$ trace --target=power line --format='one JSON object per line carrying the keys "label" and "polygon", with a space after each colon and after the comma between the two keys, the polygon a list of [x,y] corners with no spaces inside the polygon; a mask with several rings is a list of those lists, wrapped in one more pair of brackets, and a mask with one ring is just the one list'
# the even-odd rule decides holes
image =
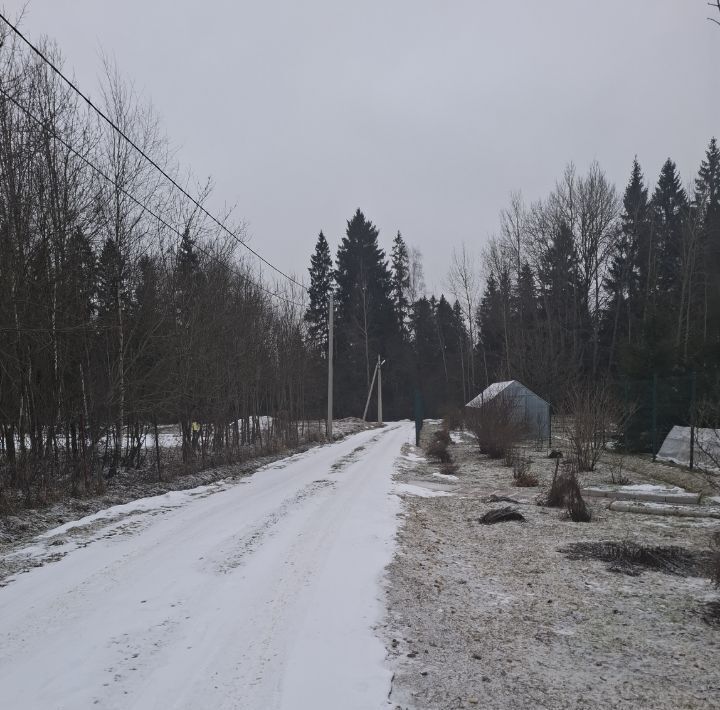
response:
{"label": "power line", "polygon": [[[47,131],[68,150],[81,160],[88,166],[131,200],[144,211],[156,219],[182,239],[183,233],[165,220],[165,219],[139,200],[104,171],[83,155],[54,131],[46,122],[39,118],[7,92],[4,87],[0,86],[0,93],[27,116],[42,128]],[[252,284],[270,296],[277,298],[291,305],[302,308],[302,304],[295,301],[281,294],[268,289],[260,283],[254,281],[245,274],[235,270],[228,264],[206,250],[200,245],[195,243],[195,248],[207,257],[214,260],[233,273]]]}
{"label": "power line", "polygon": [[191,195],[152,158],[139,146],[85,94],[39,49],[12,23],[0,12],[0,17],[11,30],[34,52],[74,91],[105,121],[146,160],[154,167],[177,189],[220,228],[236,241],[273,270],[294,284],[307,291],[306,287],[301,283],[281,270],[248,245],[211,213],[195,198]]}

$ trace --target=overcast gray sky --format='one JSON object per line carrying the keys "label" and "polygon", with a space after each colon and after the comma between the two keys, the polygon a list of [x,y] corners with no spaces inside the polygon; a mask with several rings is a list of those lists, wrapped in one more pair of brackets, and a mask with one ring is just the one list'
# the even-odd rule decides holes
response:
{"label": "overcast gray sky", "polygon": [[[668,155],[677,162],[685,182],[694,176],[710,136],[720,134],[720,28],[704,19],[711,13],[704,0],[370,0],[359,2],[324,0],[243,2],[236,0],[30,0],[23,26],[33,40],[45,33],[57,41],[81,86],[96,96],[101,50],[116,58],[120,69],[155,106],[181,163],[216,180],[215,209],[225,202],[237,205],[237,214],[249,223],[253,246],[281,268],[304,275],[320,228],[335,246],[357,206],[378,225],[387,251],[397,229],[424,254],[428,287],[442,289],[452,246],[463,242],[477,249],[498,229],[498,213],[514,189],[530,200],[546,195],[571,159],[582,172],[596,158],[622,191],[636,153],[651,184]],[[0,0],[13,17],[25,3]]]}

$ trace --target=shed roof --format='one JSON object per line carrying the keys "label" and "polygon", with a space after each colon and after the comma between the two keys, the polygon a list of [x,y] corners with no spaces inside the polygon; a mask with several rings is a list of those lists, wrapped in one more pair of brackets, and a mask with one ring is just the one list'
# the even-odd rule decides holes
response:
{"label": "shed roof", "polygon": [[547,402],[530,390],[524,385],[518,381],[514,380],[497,382],[491,384],[480,394],[467,403],[467,407],[479,407],[491,400],[507,389],[512,385],[516,385],[524,390],[529,394],[536,397],[547,404]]}

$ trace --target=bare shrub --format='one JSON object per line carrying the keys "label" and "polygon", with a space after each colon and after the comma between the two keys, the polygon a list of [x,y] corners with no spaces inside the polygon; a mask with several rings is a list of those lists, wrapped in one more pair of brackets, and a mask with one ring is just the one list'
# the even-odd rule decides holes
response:
{"label": "bare shrub", "polygon": [[509,468],[513,468],[515,464],[516,460],[519,456],[519,452],[515,445],[507,448],[503,456],[504,460],[504,465]]}
{"label": "bare shrub", "polygon": [[513,482],[516,487],[535,487],[539,485],[539,481],[536,475],[532,474],[530,470],[532,465],[532,460],[528,457],[516,456],[516,457],[513,463]]}
{"label": "bare shrub", "polygon": [[440,467],[440,472],[444,475],[457,475],[459,468],[458,464],[454,463],[443,463]]}
{"label": "bare shrub", "polygon": [[699,404],[697,410],[695,436],[694,443],[700,454],[700,467],[720,469],[720,403],[706,399]]}
{"label": "bare shrub", "polygon": [[513,448],[516,443],[524,438],[527,432],[526,422],[518,416],[517,408],[513,399],[499,395],[486,402],[480,407],[466,408],[466,423],[469,430],[475,435],[482,453],[493,459],[503,458],[508,450]]}
{"label": "bare shrub", "polygon": [[464,419],[462,410],[457,407],[448,406],[441,408],[443,427],[449,431],[460,430],[464,428]]}
{"label": "bare shrub", "polygon": [[306,441],[309,443],[318,443],[326,440],[325,434],[318,429],[308,429],[306,436]]}
{"label": "bare shrub", "polygon": [[565,508],[570,519],[576,522],[590,522],[591,514],[582,496],[577,476],[577,463],[572,459],[565,459],[562,463],[562,471],[559,471],[561,459],[557,459],[555,470],[549,491],[542,503],[548,507]]}
{"label": "bare shrub", "polygon": [[580,488],[576,474],[572,473],[565,476],[565,502],[568,515],[573,522],[591,522],[591,513],[582,496]]}
{"label": "bare shrub", "polygon": [[568,436],[573,454],[577,460],[579,472],[594,470],[608,437],[623,429],[630,413],[628,408],[619,403],[613,395],[609,386],[603,382],[579,384],[571,390],[566,406],[571,419],[568,431]]}
{"label": "bare shrub", "polygon": [[447,447],[451,444],[451,438],[449,432],[446,428],[442,428],[434,433],[432,438],[435,440],[441,442]]}
{"label": "bare shrub", "polygon": [[565,492],[563,480],[564,478],[564,472],[559,474],[560,458],[556,458],[556,464],[550,488],[544,501],[544,504],[549,507],[563,507],[565,498]]}
{"label": "bare shrub", "polygon": [[623,485],[627,485],[630,483],[630,479],[623,474],[624,460],[624,456],[613,456],[608,463],[608,466],[610,470],[611,478],[611,482],[614,484]]}
{"label": "bare shrub", "polygon": [[447,445],[442,441],[435,439],[433,439],[425,450],[427,456],[439,462],[444,464],[452,462],[452,458],[447,450]]}

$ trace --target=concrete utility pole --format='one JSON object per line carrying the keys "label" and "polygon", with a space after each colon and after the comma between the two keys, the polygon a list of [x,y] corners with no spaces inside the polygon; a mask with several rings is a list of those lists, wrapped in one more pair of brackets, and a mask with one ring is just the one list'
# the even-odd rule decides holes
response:
{"label": "concrete utility pole", "polygon": [[326,434],[328,440],[332,441],[333,435],[333,349],[334,340],[333,336],[334,326],[334,296],[331,290],[329,298],[328,335],[328,392],[327,411]]}
{"label": "concrete utility pole", "polygon": [[381,367],[384,362],[385,361],[381,362],[379,354],[378,357],[377,369],[378,375],[378,423],[383,424],[382,405],[382,395],[381,372]]}
{"label": "concrete utility pole", "polygon": [[373,377],[369,389],[365,407],[363,415],[363,420],[367,420],[367,413],[372,393],[374,386],[375,380],[378,370],[377,363],[373,373]]}
{"label": "concrete utility pole", "polygon": [[373,372],[373,377],[369,389],[363,416],[363,420],[367,420],[367,413],[376,377],[378,381],[378,422],[382,424],[382,396],[381,373],[381,368],[385,363],[384,359],[382,362],[379,354],[378,356],[378,360]]}

